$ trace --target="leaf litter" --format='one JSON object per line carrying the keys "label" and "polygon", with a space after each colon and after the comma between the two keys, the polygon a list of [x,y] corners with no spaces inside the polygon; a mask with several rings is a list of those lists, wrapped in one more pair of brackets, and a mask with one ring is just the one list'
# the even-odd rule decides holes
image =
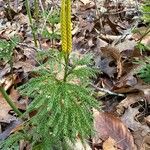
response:
{"label": "leaf litter", "polygon": [[[93,109],[94,123],[96,133],[92,139],[92,144],[86,143],[92,145],[92,149],[99,150],[128,150],[146,150],[149,148],[150,130],[150,86],[139,79],[135,71],[141,67],[133,62],[136,59],[140,59],[143,57],[139,50],[136,48],[137,42],[141,37],[141,34],[133,33],[131,32],[133,28],[138,27],[139,17],[137,5],[135,1],[122,1],[100,0],[81,0],[79,1],[75,0],[72,5],[72,19],[73,49],[81,54],[92,52],[94,56],[95,65],[103,72],[99,75],[94,83],[100,89],[105,89],[97,99],[102,101],[102,108],[104,112],[95,112]],[[22,98],[15,87],[29,80],[32,76],[31,72],[39,65],[36,59],[36,51],[39,51],[34,46],[29,22],[25,8],[24,2],[15,0],[10,2],[11,6],[10,5],[11,16],[8,11],[8,7],[3,0],[0,0],[0,38],[8,40],[15,35],[19,36],[21,40],[15,48],[13,52],[13,58],[14,62],[13,67],[13,81],[9,80],[11,75],[11,69],[9,63],[6,61],[0,61],[0,79],[3,83],[5,88],[20,110],[24,111],[28,103],[28,98]],[[1,129],[0,138],[1,140],[6,138],[10,135],[11,131],[15,132],[21,123],[4,100],[4,99],[0,94],[0,125]],[[47,50],[51,47],[52,43],[55,48],[60,48],[60,40],[56,40],[54,44],[47,36],[46,38],[39,34],[39,39],[38,44],[42,50]],[[52,9],[60,6],[60,2],[56,3],[52,1],[43,1],[43,9]],[[149,45],[149,34],[140,41],[144,44]],[[28,147],[29,145],[23,141],[21,141],[20,147]],[[76,149],[84,149],[80,142]],[[60,28],[59,24],[54,28],[59,32]],[[39,27],[41,27],[43,19],[39,21]],[[47,29],[51,31],[51,29],[46,22]],[[125,97],[120,97],[120,94],[125,94]],[[97,87],[94,91],[100,92]],[[31,10],[34,8],[32,4]],[[144,26],[141,30],[145,30]],[[107,90],[111,92],[106,93]],[[109,93],[116,93],[114,95]],[[31,0],[31,4],[34,2]]]}

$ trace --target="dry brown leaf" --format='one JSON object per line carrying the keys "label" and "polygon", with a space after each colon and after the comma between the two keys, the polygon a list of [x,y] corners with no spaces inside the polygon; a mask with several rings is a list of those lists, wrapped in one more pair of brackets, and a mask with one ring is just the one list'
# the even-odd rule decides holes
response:
{"label": "dry brown leaf", "polygon": [[22,62],[24,61],[18,61],[16,64],[15,62],[13,67],[17,69],[22,68],[25,73],[32,71],[34,71],[32,70],[36,67],[32,65],[32,62],[28,61]]}
{"label": "dry brown leaf", "polygon": [[123,41],[123,42],[116,45],[115,48],[119,50],[119,52],[123,52],[124,51],[129,50],[133,51],[136,45],[136,42],[133,40],[127,40]]}
{"label": "dry brown leaf", "polygon": [[11,133],[11,131],[15,128],[20,124],[21,124],[22,121],[20,120],[16,120],[18,119],[14,120],[6,127],[5,132],[4,130],[1,134],[0,132],[0,140],[5,140]]}
{"label": "dry brown leaf", "polygon": [[138,91],[138,88],[134,87],[138,84],[139,84],[137,78],[133,76],[133,73],[128,72],[128,74],[121,77],[115,84],[113,88],[113,91],[119,93],[126,93]]}
{"label": "dry brown leaf", "polygon": [[0,80],[0,82],[4,87],[5,90],[7,90],[15,83],[12,83],[16,80],[17,76],[16,74],[11,75],[13,74],[8,74],[10,75],[6,76]]}
{"label": "dry brown leaf", "polygon": [[139,106],[134,108],[132,108],[129,106],[127,110],[125,112],[121,117],[122,122],[129,128],[133,131],[140,131],[138,130],[142,131],[142,136],[145,136],[149,131],[150,133],[150,129],[147,125],[141,124],[141,123],[137,121],[135,117],[140,113],[139,110]]}
{"label": "dry brown leaf", "polygon": [[143,27],[138,28],[137,30],[139,30],[139,32],[133,34],[132,37],[134,39],[137,41],[141,39],[142,37],[141,43],[145,45],[146,46],[150,46],[150,33],[149,33],[145,36],[143,37],[144,34],[148,31],[148,27],[143,26]]}
{"label": "dry brown leaf", "polygon": [[31,145],[28,141],[20,140],[19,146],[19,150],[31,150],[31,148],[32,150]]}
{"label": "dry brown leaf", "polygon": [[78,137],[74,143],[73,143],[68,139],[67,145],[68,144],[71,150],[92,150],[88,142],[86,142],[86,140],[81,141]]}
{"label": "dry brown leaf", "polygon": [[99,52],[99,48],[108,46],[108,43],[103,40],[99,38],[98,37],[96,42],[97,48]]}
{"label": "dry brown leaf", "polygon": [[111,78],[114,78],[115,73],[117,73],[116,67],[114,66],[109,65],[112,63],[113,63],[113,59],[109,57],[100,57],[98,54],[95,58],[95,65],[100,68],[101,71],[106,74]]}
{"label": "dry brown leaf", "polygon": [[[113,138],[117,143],[117,147],[122,149],[125,150],[134,150],[136,149],[133,138],[130,132],[129,131],[121,121],[116,117],[115,117],[111,114],[107,113],[99,112],[95,110],[94,111],[94,126],[96,131],[96,135],[95,136],[94,141],[98,141],[98,139],[103,139],[103,140],[108,138],[109,137]],[[95,144],[97,144],[96,142]]]}
{"label": "dry brown leaf", "polygon": [[123,64],[121,59],[122,57],[118,49],[114,47],[108,47],[110,46],[102,48],[101,49],[101,50],[105,57],[109,57],[113,58],[116,62],[117,68],[117,74],[118,72],[117,78],[120,78],[122,76],[123,70]]}
{"label": "dry brown leaf", "polygon": [[142,130],[138,130],[138,131],[133,132],[133,136],[135,141],[135,145],[136,145],[138,150],[150,150],[148,149],[147,149],[150,144],[150,133],[148,133],[148,134],[144,136],[143,134],[142,136]]}
{"label": "dry brown leaf", "polygon": [[130,105],[135,103],[136,102],[141,101],[143,96],[141,92],[137,92],[139,93],[128,94],[126,98],[119,103],[116,108],[116,112],[120,115],[122,115],[125,111]]}
{"label": "dry brown leaf", "polygon": [[10,107],[4,99],[2,95],[0,93],[0,122],[9,123],[14,120],[16,120],[16,117],[9,114],[7,113],[12,109]]}
{"label": "dry brown leaf", "polygon": [[85,5],[91,2],[91,0],[79,0]]}
{"label": "dry brown leaf", "polygon": [[141,43],[148,47],[150,47],[150,35],[145,36],[142,40]]}
{"label": "dry brown leaf", "polygon": [[27,100],[28,99],[24,99],[23,101],[18,101],[19,97],[20,99],[20,94],[18,90],[14,89],[14,86],[10,91],[10,97],[14,102],[17,108],[21,109],[22,110],[26,110]]}
{"label": "dry brown leaf", "polygon": [[145,116],[145,120],[149,127],[150,127],[150,115],[146,117]]}
{"label": "dry brown leaf", "polygon": [[140,148],[140,150],[150,150],[150,135],[148,135],[144,137],[143,142]]}
{"label": "dry brown leaf", "polygon": [[117,150],[116,145],[116,141],[110,137],[103,143],[103,150]]}
{"label": "dry brown leaf", "polygon": [[[9,113],[10,109],[11,111],[12,109],[0,93],[0,122],[9,123],[14,120],[16,120],[16,117],[10,114]],[[12,99],[13,101],[16,106],[17,107],[23,110],[25,110],[26,106],[26,104],[24,103],[19,103],[18,100],[20,96],[20,95],[17,90],[16,91],[13,87],[10,91],[10,95],[9,95]]]}
{"label": "dry brown leaf", "polygon": [[142,88],[142,86],[138,88],[143,92],[143,93],[146,100],[147,100],[148,104],[150,104],[150,86],[148,84],[147,86],[143,86]]}
{"label": "dry brown leaf", "polygon": [[8,65],[7,63],[3,69],[0,69],[0,79],[4,77],[7,73],[9,73],[11,69],[9,63]]}

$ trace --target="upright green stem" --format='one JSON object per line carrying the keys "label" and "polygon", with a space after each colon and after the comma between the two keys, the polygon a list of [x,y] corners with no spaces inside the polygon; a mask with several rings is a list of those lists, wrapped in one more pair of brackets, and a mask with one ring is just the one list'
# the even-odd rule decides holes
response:
{"label": "upright green stem", "polygon": [[65,54],[64,59],[65,57],[65,70],[64,81],[65,83],[68,75],[68,71],[69,61],[69,54]]}
{"label": "upright green stem", "polygon": [[13,102],[8,95],[5,90],[1,85],[0,87],[0,91],[7,102],[14,111],[14,112],[18,114],[18,116],[21,116],[22,114],[17,108]]}
{"label": "upright green stem", "polygon": [[51,26],[52,32],[52,41],[51,39],[52,43],[52,49],[54,49],[54,37],[53,39],[54,31],[54,24],[52,22],[52,28]]}
{"label": "upright green stem", "polygon": [[13,54],[11,54],[11,57],[9,63],[10,61],[10,71],[12,80],[13,86],[15,84],[13,74],[14,70],[13,72]]}
{"label": "upright green stem", "polygon": [[33,24],[31,13],[30,9],[30,5],[29,0],[26,0],[26,7],[29,20],[31,29],[32,31],[32,33],[34,40],[35,47],[38,47],[37,40],[35,32],[35,28]]}
{"label": "upright green stem", "polygon": [[34,0],[34,14],[36,22],[38,22],[39,14],[39,4],[38,0]]}

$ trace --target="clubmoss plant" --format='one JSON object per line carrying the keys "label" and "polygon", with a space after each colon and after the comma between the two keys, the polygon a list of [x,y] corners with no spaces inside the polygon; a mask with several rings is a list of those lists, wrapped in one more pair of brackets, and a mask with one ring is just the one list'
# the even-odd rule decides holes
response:
{"label": "clubmoss plant", "polygon": [[138,72],[139,77],[143,79],[145,82],[150,83],[150,57],[146,57],[144,61],[140,61],[139,63],[143,65],[142,69]]}
{"label": "clubmoss plant", "polygon": [[142,18],[146,24],[147,23],[150,24],[150,4],[149,0],[145,0],[141,7],[142,17]]}
{"label": "clubmoss plant", "polygon": [[6,40],[7,39],[4,39],[0,40],[0,60],[4,61],[9,63],[11,69],[10,71],[12,76],[12,80],[14,84],[13,77],[14,79],[13,74],[13,60],[14,48],[16,47],[20,40],[19,37],[15,36],[11,38]]}
{"label": "clubmoss plant", "polygon": [[97,70],[93,67],[91,63],[92,55],[90,54],[79,57],[71,53],[72,49],[71,21],[71,0],[62,0],[61,9],[61,15],[60,19],[61,27],[62,51],[52,50],[48,52],[49,58],[44,64],[36,68],[34,72],[35,77],[31,79],[25,84],[20,87],[20,91],[23,96],[28,96],[32,101],[29,106],[24,116],[34,113],[24,124],[22,129],[11,136],[5,141],[1,143],[1,148],[5,150],[9,147],[10,149],[17,143],[21,140],[29,141],[31,145],[32,149],[38,150],[51,150],[55,149],[62,150],[72,149],[69,147],[69,143],[75,143],[78,138],[83,142],[91,136],[94,131],[93,128],[93,123],[92,108],[100,109],[98,103],[92,95],[94,91],[89,85],[91,78],[96,77]]}
{"label": "clubmoss plant", "polygon": [[[14,38],[10,38],[9,40],[2,39],[4,40],[0,40],[0,60],[3,61],[8,62],[10,65],[12,77],[12,82],[13,80],[13,53],[14,49],[19,41],[19,38],[17,37],[12,37]],[[17,108],[11,99],[8,95],[3,86],[3,83],[0,82],[0,93],[2,94],[4,98],[10,106],[19,117],[22,114]],[[0,76],[0,80],[1,82],[1,78]]]}
{"label": "clubmoss plant", "polygon": [[9,62],[12,61],[13,53],[14,48],[16,47],[19,41],[19,38],[15,36],[16,37],[13,37],[7,40],[5,39],[1,39],[0,42],[0,60],[7,61]]}

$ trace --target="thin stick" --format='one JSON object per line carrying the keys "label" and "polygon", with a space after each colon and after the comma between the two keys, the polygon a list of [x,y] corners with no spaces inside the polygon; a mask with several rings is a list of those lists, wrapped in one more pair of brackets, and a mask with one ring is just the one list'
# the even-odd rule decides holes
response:
{"label": "thin stick", "polygon": [[39,4],[41,8],[43,13],[44,13],[44,8],[41,0],[39,0]]}
{"label": "thin stick", "polygon": [[107,90],[109,89],[100,88],[94,85],[95,84],[89,84],[97,90],[107,93],[111,95],[115,95],[123,97],[125,97],[125,95],[123,94],[114,93],[114,92]]}
{"label": "thin stick", "polygon": [[22,114],[19,110],[15,105],[11,99],[8,95],[5,90],[1,85],[0,87],[0,91],[7,102],[16,114],[18,114],[18,116],[21,116]]}

